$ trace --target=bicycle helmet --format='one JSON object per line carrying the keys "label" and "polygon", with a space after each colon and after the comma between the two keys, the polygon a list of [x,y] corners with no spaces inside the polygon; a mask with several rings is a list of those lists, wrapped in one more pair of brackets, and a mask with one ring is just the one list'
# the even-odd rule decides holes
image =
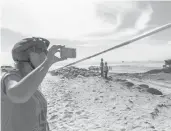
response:
{"label": "bicycle helmet", "polygon": [[40,37],[34,37],[30,38],[27,38],[23,39],[14,45],[13,49],[12,50],[12,57],[14,61],[24,62],[28,62],[30,61],[29,58],[29,52],[27,52],[27,50],[33,47],[37,47],[47,50],[48,47],[50,43],[48,40]]}

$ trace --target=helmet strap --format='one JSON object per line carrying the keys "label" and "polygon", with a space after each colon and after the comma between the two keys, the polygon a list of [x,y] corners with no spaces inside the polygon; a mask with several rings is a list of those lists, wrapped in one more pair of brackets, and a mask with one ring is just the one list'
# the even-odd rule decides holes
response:
{"label": "helmet strap", "polygon": [[32,68],[33,69],[35,69],[35,67],[30,60],[29,58],[28,62]]}

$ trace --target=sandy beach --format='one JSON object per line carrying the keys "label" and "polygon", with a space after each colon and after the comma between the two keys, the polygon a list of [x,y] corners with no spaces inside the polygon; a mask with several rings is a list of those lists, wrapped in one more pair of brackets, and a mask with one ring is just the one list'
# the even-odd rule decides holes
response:
{"label": "sandy beach", "polygon": [[83,69],[73,68],[73,67],[66,70],[53,72],[53,76],[49,73],[44,80],[42,84],[41,89],[48,102],[48,122],[49,122],[51,131],[170,131],[171,129],[171,74],[167,73],[138,73],[130,74],[126,73],[114,74],[116,73],[109,74],[109,79],[101,78],[99,74],[95,73],[89,72]]}
{"label": "sandy beach", "polygon": [[[48,130],[47,121],[49,124],[50,131],[171,131],[171,1],[137,1],[101,0],[15,0],[4,0],[2,5],[1,46],[1,53],[0,57],[2,93],[1,102],[3,118],[1,126],[3,131],[43,131]],[[107,78],[101,77],[100,71],[110,71]],[[13,74],[7,78],[2,77],[6,72]]]}

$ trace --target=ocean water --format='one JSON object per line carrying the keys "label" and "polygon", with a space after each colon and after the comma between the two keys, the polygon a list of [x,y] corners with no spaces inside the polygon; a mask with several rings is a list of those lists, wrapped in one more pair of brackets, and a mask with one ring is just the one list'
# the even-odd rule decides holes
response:
{"label": "ocean water", "polygon": [[[150,70],[157,69],[162,69],[162,68],[164,64],[164,62],[132,62],[116,63],[112,62],[110,63],[109,61],[108,66],[112,67],[111,68],[110,72],[115,73],[142,73]],[[86,63],[82,64],[79,64],[73,65],[80,68],[84,68],[88,69],[88,67],[93,66],[99,66],[99,64],[97,63]],[[60,65],[53,67],[53,69],[56,69],[63,66],[61,65],[62,66],[58,66]]]}
{"label": "ocean water", "polygon": [[133,63],[129,62],[131,63],[126,63],[114,65],[110,65],[112,66],[112,68],[111,72],[120,73],[141,73],[146,72],[150,70],[157,69],[162,69],[164,63],[162,62],[150,62],[152,63],[148,62],[131,62]]}

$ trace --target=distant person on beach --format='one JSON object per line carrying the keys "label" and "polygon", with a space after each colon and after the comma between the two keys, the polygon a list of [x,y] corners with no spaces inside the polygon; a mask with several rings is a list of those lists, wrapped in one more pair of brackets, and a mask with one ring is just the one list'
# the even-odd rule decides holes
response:
{"label": "distant person on beach", "polygon": [[104,63],[103,62],[103,58],[101,58],[100,69],[101,73],[101,77],[105,76],[103,74]]}
{"label": "distant person on beach", "polygon": [[26,38],[15,44],[12,50],[12,57],[16,64],[16,71],[5,73],[1,78],[1,130],[4,131],[49,131],[49,126],[47,120],[47,102],[40,90],[39,87],[47,73],[50,67],[55,63],[64,60],[63,58],[59,58],[55,56],[55,53],[60,52],[61,46],[53,45],[48,51],[47,49],[50,43],[49,41],[43,38],[38,38],[32,37],[34,38]]}
{"label": "distant person on beach", "polygon": [[105,62],[104,69],[105,78],[107,79],[109,69],[107,63],[108,62]]}

